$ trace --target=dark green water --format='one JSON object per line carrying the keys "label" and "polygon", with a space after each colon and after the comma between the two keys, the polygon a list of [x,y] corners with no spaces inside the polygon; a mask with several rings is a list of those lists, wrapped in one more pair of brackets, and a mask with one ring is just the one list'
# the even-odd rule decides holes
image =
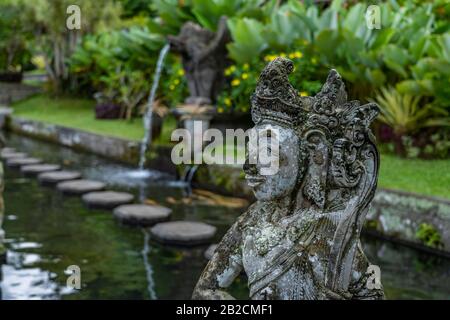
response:
{"label": "dark green water", "polygon": [[[6,188],[4,195],[6,206],[4,226],[8,251],[7,263],[1,266],[0,298],[5,299],[189,299],[196,281],[206,263],[203,254],[207,246],[191,248],[178,248],[160,245],[150,240],[146,230],[124,226],[116,222],[109,211],[93,211],[85,208],[79,198],[62,196],[52,188],[40,186],[34,178],[25,177],[17,170],[5,168]],[[106,181],[114,190],[128,190],[141,199],[151,198],[173,209],[173,220],[181,219],[202,221],[217,226],[219,231],[214,242],[218,241],[240,212],[236,210],[220,207],[172,205],[165,199],[170,196],[178,199],[185,196],[184,189],[156,171],[151,179],[144,181],[132,179],[123,174],[133,168],[105,160],[92,155],[77,153],[72,150],[12,135],[7,137],[9,146],[54,163],[64,163],[65,167],[82,171],[84,177]],[[382,271],[382,280],[388,299],[412,298],[417,299],[450,299],[450,261],[403,247],[365,237],[362,242],[372,263],[379,265]],[[64,272],[69,265],[78,265],[81,269],[82,290],[67,289],[66,284],[67,276]],[[242,298],[246,297],[245,279],[240,279],[232,288],[233,295]]]}

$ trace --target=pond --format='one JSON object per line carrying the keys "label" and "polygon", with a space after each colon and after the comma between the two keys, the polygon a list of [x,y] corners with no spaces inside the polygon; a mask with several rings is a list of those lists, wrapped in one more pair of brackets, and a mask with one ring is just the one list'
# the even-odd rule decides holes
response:
{"label": "pond", "polygon": [[[204,252],[207,246],[188,248],[164,246],[152,241],[146,229],[123,226],[115,220],[110,211],[88,210],[77,197],[62,196],[52,188],[40,186],[36,179],[23,176],[18,170],[5,168],[6,189],[4,195],[6,206],[4,228],[6,233],[7,261],[0,269],[0,298],[5,299],[189,299],[196,281],[206,263]],[[202,221],[216,226],[219,230],[214,240],[218,241],[242,210],[214,206],[173,204],[170,198],[180,199],[186,196],[186,189],[170,177],[155,170],[147,181],[135,180],[124,174],[135,168],[76,151],[12,134],[7,136],[7,145],[49,162],[63,164],[67,168],[79,170],[85,177],[105,181],[112,189],[132,192],[140,199],[151,199],[173,209],[172,221],[180,219]],[[371,262],[380,266],[382,279],[388,299],[450,299],[450,260],[372,238],[363,237],[363,246]],[[78,290],[66,288],[67,275],[64,270],[71,265],[78,265],[81,269],[82,289]],[[237,298],[245,298],[247,294],[245,279],[240,277],[230,290]]]}

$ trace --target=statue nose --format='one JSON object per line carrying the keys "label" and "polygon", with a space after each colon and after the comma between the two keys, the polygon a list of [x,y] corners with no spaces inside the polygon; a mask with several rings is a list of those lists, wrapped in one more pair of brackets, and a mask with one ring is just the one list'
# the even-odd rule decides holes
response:
{"label": "statue nose", "polygon": [[243,166],[243,169],[246,174],[255,175],[258,173],[257,170],[257,168],[255,164],[250,164],[248,159],[247,158]]}

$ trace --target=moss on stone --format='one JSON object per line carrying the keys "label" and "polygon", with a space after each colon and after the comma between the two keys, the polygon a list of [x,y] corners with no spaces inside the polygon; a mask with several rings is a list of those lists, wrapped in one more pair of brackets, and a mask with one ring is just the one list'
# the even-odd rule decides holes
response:
{"label": "moss on stone", "polygon": [[438,248],[438,249],[443,247],[442,239],[440,234],[438,230],[432,225],[427,223],[421,223],[418,228],[416,232],[416,237],[425,245],[434,248]]}

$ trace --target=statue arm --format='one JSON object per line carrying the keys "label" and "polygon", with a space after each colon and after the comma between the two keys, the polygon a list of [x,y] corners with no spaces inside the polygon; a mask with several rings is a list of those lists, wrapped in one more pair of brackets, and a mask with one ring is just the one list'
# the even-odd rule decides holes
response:
{"label": "statue arm", "polygon": [[226,44],[229,41],[230,37],[229,31],[227,25],[227,17],[223,16],[219,20],[217,32],[212,42],[203,50],[198,58],[198,62],[206,58],[212,54],[214,54],[214,51]]}
{"label": "statue arm", "polygon": [[238,277],[243,268],[242,264],[241,245],[241,239],[242,235],[240,229],[241,219],[238,220],[228,231],[218,246],[213,256],[202,273],[193,293],[192,298],[198,300],[231,300],[235,298],[224,290],[231,285],[235,278]]}

